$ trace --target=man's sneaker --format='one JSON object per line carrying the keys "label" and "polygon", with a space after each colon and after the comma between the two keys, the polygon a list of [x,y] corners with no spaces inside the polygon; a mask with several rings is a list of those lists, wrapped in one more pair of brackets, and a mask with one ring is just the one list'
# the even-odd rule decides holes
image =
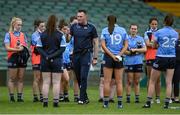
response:
{"label": "man's sneaker", "polygon": [[108,105],[103,105],[103,108],[108,108]]}
{"label": "man's sneaker", "polygon": [[67,97],[65,97],[64,100],[64,102],[70,102],[69,98]]}
{"label": "man's sneaker", "polygon": [[160,104],[160,99],[156,99],[156,103],[159,104]]}
{"label": "man's sneaker", "polygon": [[17,99],[17,102],[24,102],[24,100],[22,99]]}
{"label": "man's sneaker", "polygon": [[109,101],[110,103],[114,103],[116,102],[112,99],[110,99]]}
{"label": "man's sneaker", "polygon": [[74,100],[74,102],[78,102],[79,100],[79,98],[75,97]]}
{"label": "man's sneaker", "polygon": [[48,102],[43,102],[43,107],[48,107]]}
{"label": "man's sneaker", "polygon": [[64,102],[64,97],[60,97],[59,100],[59,102]]}
{"label": "man's sneaker", "polygon": [[89,99],[88,98],[83,102],[86,104],[90,103]]}
{"label": "man's sneaker", "polygon": [[79,99],[78,104],[83,105],[84,103],[84,102],[80,100]]}
{"label": "man's sneaker", "polygon": [[141,108],[150,108],[151,106],[147,104],[146,104]]}
{"label": "man's sneaker", "polygon": [[117,108],[122,109],[123,107],[123,105],[121,104],[117,106],[119,107]]}
{"label": "man's sneaker", "polygon": [[103,102],[103,99],[101,98],[97,101],[99,102]]}

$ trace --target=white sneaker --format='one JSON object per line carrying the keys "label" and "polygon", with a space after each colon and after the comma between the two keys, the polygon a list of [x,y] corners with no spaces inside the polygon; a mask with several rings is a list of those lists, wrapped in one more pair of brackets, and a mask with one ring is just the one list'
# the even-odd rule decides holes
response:
{"label": "white sneaker", "polygon": [[160,99],[156,99],[156,103],[159,104],[160,104]]}
{"label": "white sneaker", "polygon": [[171,98],[169,101],[170,105],[172,102]]}
{"label": "white sneaker", "polygon": [[155,101],[151,100],[151,104],[155,103],[153,102]]}

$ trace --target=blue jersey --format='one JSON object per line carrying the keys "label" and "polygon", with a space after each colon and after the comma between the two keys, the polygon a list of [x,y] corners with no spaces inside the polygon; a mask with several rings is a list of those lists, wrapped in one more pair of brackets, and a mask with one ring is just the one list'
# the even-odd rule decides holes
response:
{"label": "blue jersey", "polygon": [[36,31],[32,34],[31,39],[31,45],[36,46],[37,45],[37,41],[39,41],[40,37],[40,32]]}
{"label": "blue jersey", "polygon": [[105,40],[106,46],[109,51],[115,55],[119,54],[123,47],[124,41],[127,40],[127,34],[125,29],[117,25],[115,25],[113,33],[112,32],[111,36],[108,30],[108,27],[104,28],[102,31],[101,36],[101,40]]}
{"label": "blue jersey", "polygon": [[70,47],[72,47],[70,43],[66,43],[66,48],[64,52],[63,53],[63,63],[70,63],[71,62],[70,57],[71,52],[72,54],[72,48]]}
{"label": "blue jersey", "polygon": [[175,46],[176,42],[178,39],[178,33],[172,28],[167,26],[161,29],[156,32],[155,33],[155,41],[158,43],[159,47],[158,47],[156,56],[161,57],[175,57],[176,53],[175,52]]}
{"label": "blue jersey", "polygon": [[[125,55],[124,65],[125,64],[126,65],[130,65],[143,64],[144,54],[142,53],[134,55],[131,55],[133,56]],[[139,36],[137,36],[133,38],[131,37],[133,36],[128,36],[128,50],[140,47],[138,45],[142,44],[141,45],[141,47],[145,47],[145,43],[143,37]]]}

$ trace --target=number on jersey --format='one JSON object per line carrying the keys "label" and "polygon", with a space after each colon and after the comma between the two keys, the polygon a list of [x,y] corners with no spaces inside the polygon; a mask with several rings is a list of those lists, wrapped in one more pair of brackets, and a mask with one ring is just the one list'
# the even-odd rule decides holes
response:
{"label": "number on jersey", "polygon": [[165,37],[163,38],[164,44],[163,42],[162,47],[166,47],[166,48],[170,47],[174,48],[175,46],[175,44],[176,38],[171,38]]}
{"label": "number on jersey", "polygon": [[116,34],[114,35],[110,35],[111,41],[112,46],[113,45],[117,45],[121,43],[122,39],[122,38],[120,34]]}

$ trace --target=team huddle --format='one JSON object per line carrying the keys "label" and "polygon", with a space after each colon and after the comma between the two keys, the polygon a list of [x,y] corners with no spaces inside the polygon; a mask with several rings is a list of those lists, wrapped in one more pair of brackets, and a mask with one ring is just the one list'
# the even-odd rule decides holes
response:
{"label": "team huddle", "polygon": [[100,76],[99,92],[100,94],[99,102],[103,102],[103,108],[109,108],[109,102],[114,102],[114,95],[116,90],[117,98],[117,106],[119,109],[123,108],[122,98],[123,100],[123,76],[126,72],[127,78],[125,87],[126,91],[126,103],[131,103],[131,86],[134,85],[135,103],[140,103],[140,80],[143,70],[143,61],[146,60],[146,72],[148,77],[147,88],[147,100],[143,108],[150,108],[153,100],[154,91],[156,96],[156,103],[160,103],[160,77],[162,72],[164,72],[166,81],[166,96],[163,108],[168,109],[170,101],[172,97],[172,87],[174,88],[173,95],[174,102],[179,102],[179,79],[177,73],[180,68],[180,59],[179,54],[180,49],[179,40],[179,34],[172,27],[173,23],[173,19],[172,15],[167,15],[164,19],[164,26],[162,29],[158,29],[158,19],[154,17],[149,20],[149,29],[145,32],[144,37],[138,35],[138,24],[131,24],[129,28],[129,35],[126,31],[126,29],[118,25],[116,16],[110,14],[107,18],[108,26],[103,29],[99,40],[97,32],[95,26],[88,22],[86,10],[79,10],[76,16],[70,17],[70,25],[62,18],[57,25],[58,20],[55,15],[50,15],[47,22],[39,19],[34,21],[34,32],[31,37],[31,45],[28,50],[27,36],[21,31],[22,25],[22,21],[20,18],[14,17],[11,22],[9,32],[6,33],[4,41],[5,47],[7,51],[8,71],[9,78],[8,85],[10,101],[15,102],[14,90],[17,89],[17,102],[24,102],[23,97],[23,80],[25,69],[27,65],[28,58],[31,57],[32,66],[34,78],[33,85],[33,102],[41,101],[43,103],[43,107],[48,107],[48,96],[50,87],[52,83],[53,99],[53,107],[58,107],[60,101],[69,102],[68,89],[69,91],[69,82],[71,78],[73,81],[74,97],[74,101],[81,105],[88,104],[90,101],[87,92],[87,83],[90,66],[95,66],[98,62],[99,41],[101,45],[102,54]]}

